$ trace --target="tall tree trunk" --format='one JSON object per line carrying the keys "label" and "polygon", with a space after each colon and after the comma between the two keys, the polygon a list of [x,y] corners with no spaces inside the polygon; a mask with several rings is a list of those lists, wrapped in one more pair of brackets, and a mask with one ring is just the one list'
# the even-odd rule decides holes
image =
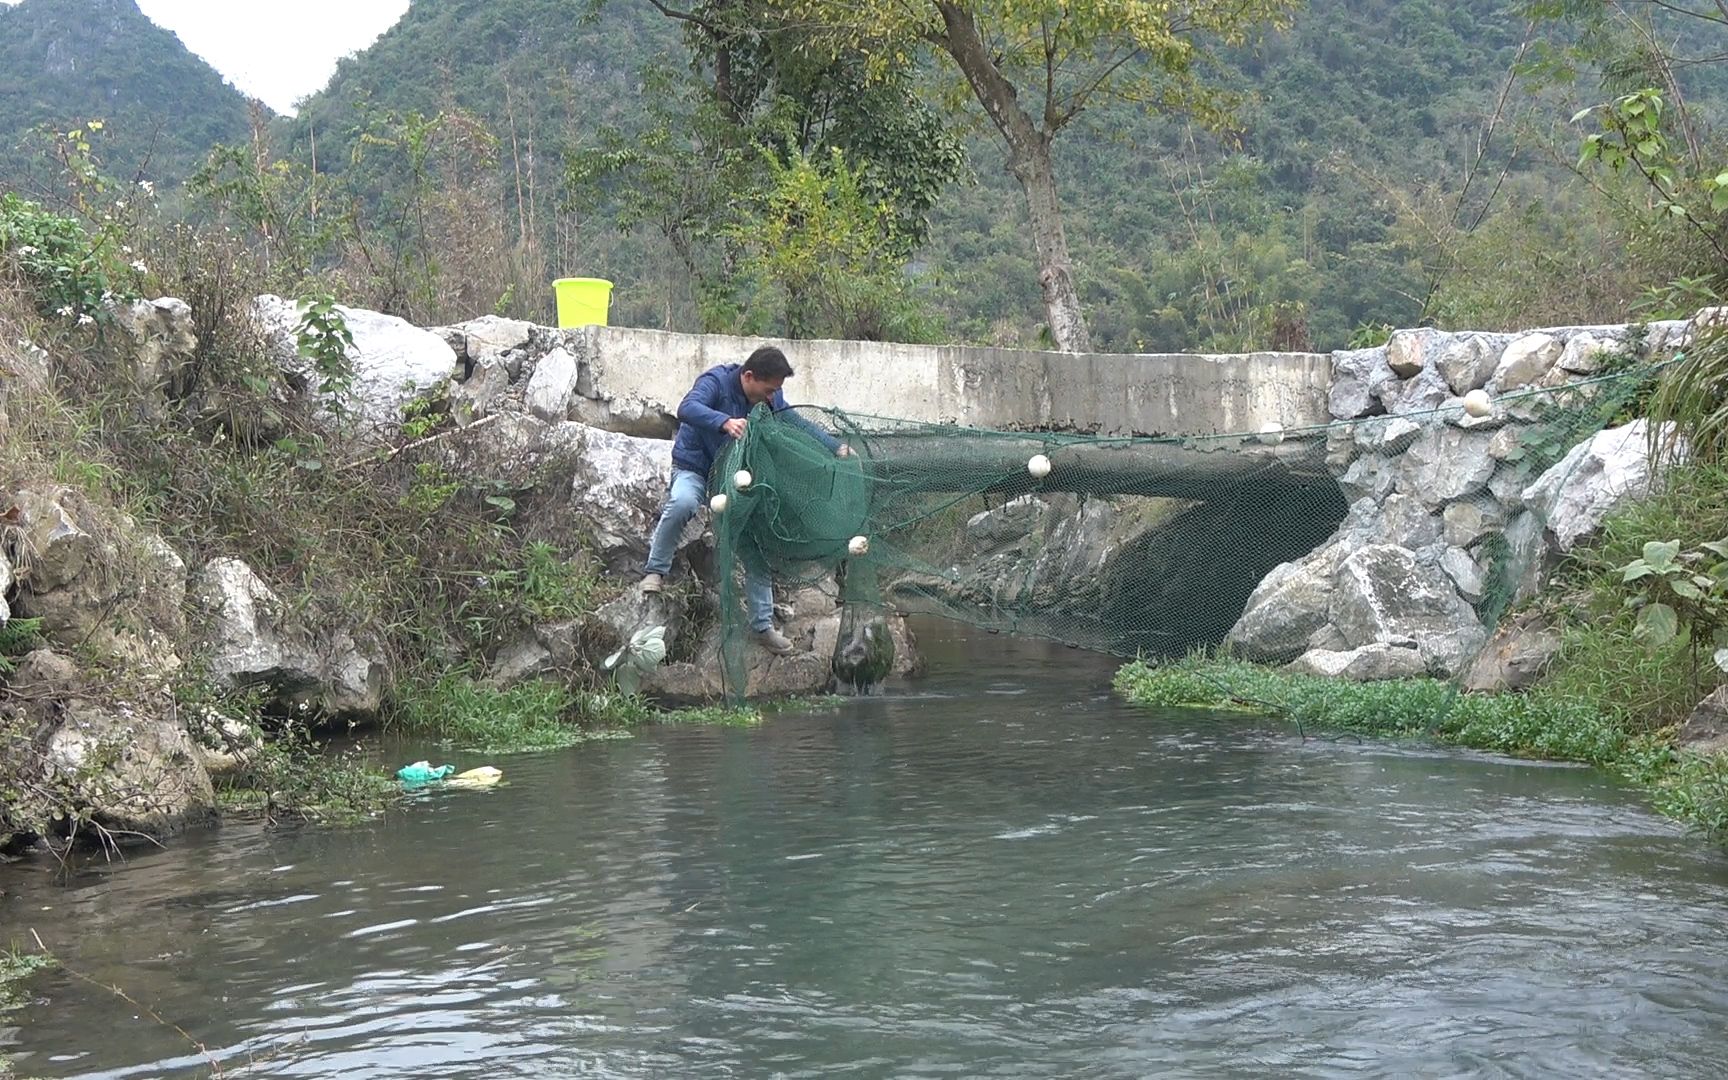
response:
{"label": "tall tree trunk", "polygon": [[1053,132],[1041,129],[1019,103],[1015,88],[1000,71],[985,46],[970,12],[949,0],[938,0],[937,6],[944,20],[944,32],[934,37],[935,43],[952,57],[1009,147],[1008,168],[1021,184],[1026,200],[1039,267],[1039,281],[1051,336],[1058,350],[1087,353],[1092,346],[1073,278],[1072,263],[1065,234],[1050,151]]}

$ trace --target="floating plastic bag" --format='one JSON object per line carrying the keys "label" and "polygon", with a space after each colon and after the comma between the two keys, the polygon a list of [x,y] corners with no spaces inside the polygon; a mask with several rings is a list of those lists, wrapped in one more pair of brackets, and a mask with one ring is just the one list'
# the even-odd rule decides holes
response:
{"label": "floating plastic bag", "polygon": [[422,760],[405,766],[397,771],[396,777],[405,784],[418,785],[440,781],[456,771],[455,766],[447,764],[432,766],[428,761]]}

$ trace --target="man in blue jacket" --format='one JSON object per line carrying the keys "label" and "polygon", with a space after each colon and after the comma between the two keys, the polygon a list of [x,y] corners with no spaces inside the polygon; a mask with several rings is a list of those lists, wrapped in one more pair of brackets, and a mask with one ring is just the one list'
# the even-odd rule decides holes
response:
{"label": "man in blue jacket", "polygon": [[[641,587],[646,594],[662,590],[683,530],[705,499],[710,468],[729,440],[742,439],[748,426],[747,416],[756,405],[766,402],[775,413],[788,408],[780,389],[793,370],[783,351],[768,345],[755,350],[743,364],[718,365],[701,374],[676,411],[680,422],[673,445],[673,470],[668,495],[651,543]],[[754,640],[771,653],[782,656],[794,651],[791,641],[773,626],[772,582],[765,576],[746,572],[745,589]],[[825,431],[806,421],[805,426],[838,456],[849,456],[850,450]]]}

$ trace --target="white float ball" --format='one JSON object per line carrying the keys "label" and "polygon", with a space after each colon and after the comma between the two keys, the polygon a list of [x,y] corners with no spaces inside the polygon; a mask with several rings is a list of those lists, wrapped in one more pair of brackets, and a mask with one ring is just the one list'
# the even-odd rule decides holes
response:
{"label": "white float ball", "polygon": [[740,490],[744,490],[749,488],[753,482],[753,475],[746,469],[739,469],[734,476],[734,483],[736,488]]}
{"label": "white float ball", "polygon": [[1052,470],[1052,464],[1049,458],[1043,454],[1037,454],[1028,459],[1027,470],[1032,477],[1040,479],[1050,474]]}
{"label": "white float ball", "polygon": [[1490,396],[1485,389],[1475,389],[1470,391],[1464,396],[1463,403],[1464,410],[1469,416],[1479,418],[1487,416],[1492,412],[1493,406]]}
{"label": "white float ball", "polygon": [[851,555],[856,557],[860,557],[868,553],[869,547],[869,541],[867,537],[862,535],[858,535],[851,538],[848,545],[848,549]]}
{"label": "white float ball", "polygon": [[1258,434],[1258,440],[1264,445],[1278,445],[1284,440],[1284,429],[1278,422],[1272,421],[1262,425]]}
{"label": "white float ball", "polygon": [[728,504],[728,497],[725,493],[714,494],[709,501],[709,505],[712,512],[716,514],[724,512]]}

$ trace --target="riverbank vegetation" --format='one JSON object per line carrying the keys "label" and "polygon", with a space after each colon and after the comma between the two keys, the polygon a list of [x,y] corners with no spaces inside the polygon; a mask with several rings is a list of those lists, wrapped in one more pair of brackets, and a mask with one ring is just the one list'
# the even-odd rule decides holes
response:
{"label": "riverbank vegetation", "polygon": [[[341,281],[277,259],[221,224],[187,221],[160,207],[149,184],[126,184],[107,175],[94,148],[97,125],[65,133],[64,211],[6,193],[0,203],[0,492],[75,506],[80,529],[102,528],[79,561],[111,586],[86,626],[54,625],[20,615],[0,628],[0,844],[22,837],[78,834],[95,813],[79,787],[88,777],[51,764],[30,698],[5,693],[10,673],[42,645],[69,658],[79,674],[76,696],[114,715],[148,700],[206,749],[222,806],[270,818],[346,819],[378,811],[400,795],[388,769],[359,755],[323,751],[322,735],[347,732],[351,718],[306,699],[295,702],[215,678],[200,653],[206,613],[186,591],[184,566],[177,584],[145,574],[155,536],[192,568],[235,557],[256,573],[295,625],[351,629],[358,646],[391,674],[374,715],[383,729],[408,739],[489,755],[560,747],[668,717],[690,723],[704,714],[667,714],[620,690],[588,657],[584,621],[622,589],[584,546],[580,522],[539,510],[567,487],[528,467],[467,473],[439,455],[435,436],[455,426],[442,400],[418,404],[384,446],[356,439],[344,325],[331,300]],[[192,355],[168,374],[144,369],[118,313],[140,295],[173,295],[189,302],[198,338]],[[490,666],[497,648],[552,622],[576,627],[572,660],[544,679],[495,687]],[[272,291],[305,297],[298,336],[309,385],[282,367],[246,314],[254,296]],[[21,513],[9,500],[0,506],[8,586],[40,554],[26,549]],[[145,645],[114,646],[103,620]]]}
{"label": "riverbank vegetation", "polygon": [[1643,561],[1668,549],[1699,552],[1701,557],[1685,562],[1688,574],[1715,583],[1690,589],[1720,605],[1728,589],[1728,498],[1728,470],[1701,462],[1671,466],[1658,493],[1608,517],[1598,541],[1573,553],[1556,571],[1546,592],[1506,617],[1535,619],[1559,633],[1562,648],[1538,684],[1520,693],[1465,693],[1453,682],[1425,679],[1361,683],[1288,673],[1221,655],[1196,655],[1164,663],[1132,662],[1119,671],[1114,685],[1128,700],[1151,707],[1227,709],[1282,719],[1305,731],[1345,732],[1368,736],[1430,739],[1445,744],[1517,756],[1588,764],[1613,772],[1644,789],[1657,809],[1719,842],[1728,843],[1728,754],[1693,752],[1677,742],[1678,729],[1705,695],[1728,680],[1728,665],[1720,663],[1727,643],[1716,615],[1675,615],[1672,630],[1653,631]]}

